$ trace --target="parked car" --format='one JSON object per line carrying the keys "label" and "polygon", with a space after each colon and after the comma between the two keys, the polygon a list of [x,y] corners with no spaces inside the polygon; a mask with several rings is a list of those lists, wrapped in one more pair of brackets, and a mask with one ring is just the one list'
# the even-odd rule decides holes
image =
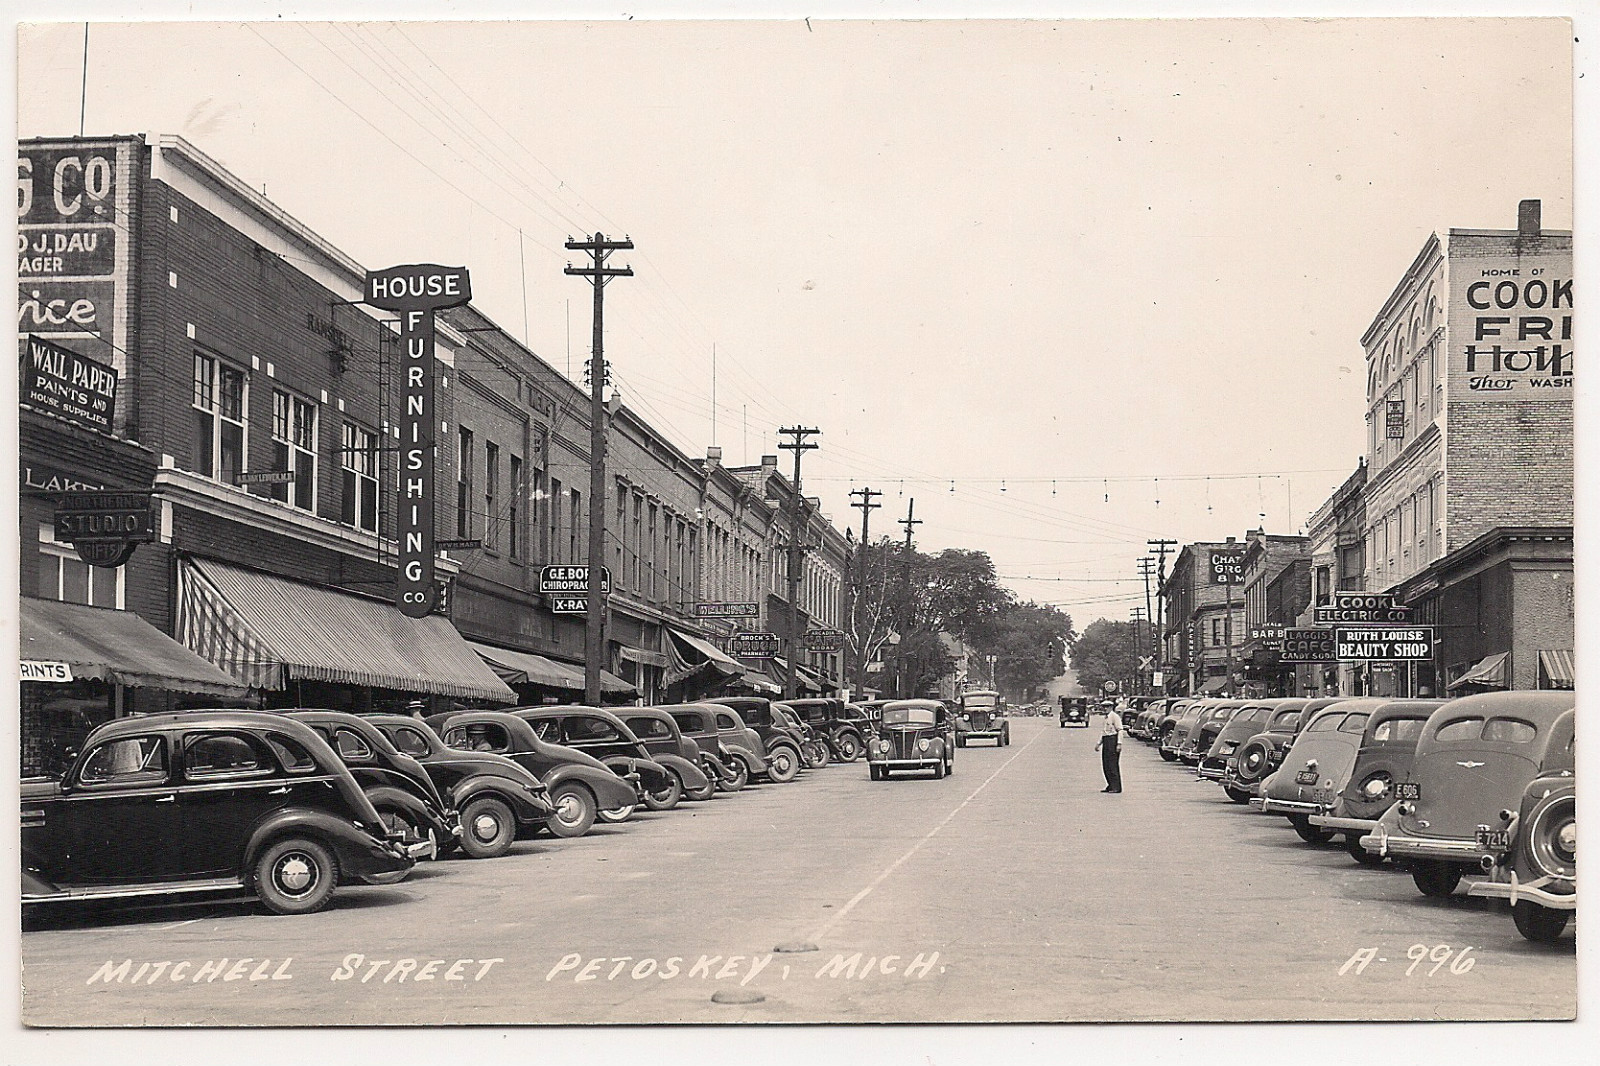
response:
{"label": "parked car", "polygon": [[1574,711],[1568,710],[1558,717],[1548,732],[1538,774],[1526,787],[1510,832],[1509,846],[1489,871],[1489,878],[1468,885],[1468,894],[1509,899],[1514,923],[1519,933],[1532,942],[1552,942],[1559,937],[1576,910]]}
{"label": "parked car", "polygon": [[513,714],[497,711],[462,711],[433,717],[441,723],[434,726],[449,747],[472,751],[483,751],[508,757],[540,779],[547,789],[554,812],[546,824],[553,835],[565,838],[581,837],[589,831],[602,809],[615,809],[638,801],[634,787],[590,754],[541,740],[529,722]]}
{"label": "parked car", "polygon": [[[1216,733],[1197,768],[1198,776],[1221,783],[1226,775],[1228,761],[1245,741],[1266,729],[1276,714],[1285,710],[1298,710],[1308,702],[1302,699],[1266,699],[1245,702]],[[1238,803],[1246,803],[1249,795],[1228,791],[1229,798]]]}
{"label": "parked car", "polygon": [[[1277,769],[1304,724],[1317,712],[1348,697],[1310,699],[1300,710],[1282,709],[1274,712],[1265,730],[1247,739],[1229,760],[1224,772],[1223,785],[1229,796],[1237,802],[1246,802],[1259,795],[1261,783]],[[1244,799],[1239,801],[1238,794],[1243,794]]]}
{"label": "parked car", "polygon": [[307,914],[324,908],[339,882],[389,882],[411,870],[414,859],[398,838],[389,836],[372,802],[334,751],[309,725],[281,716],[248,711],[209,710],[117,719],[93,730],[60,779],[25,779],[21,787],[21,883],[23,904],[246,889],[274,914]]}
{"label": "parked car", "polygon": [[1213,742],[1236,712],[1248,702],[1243,700],[1212,700],[1206,710],[1193,724],[1179,749],[1179,760],[1187,765],[1197,766],[1209,752]]}
{"label": "parked car", "polygon": [[[1151,738],[1157,745],[1159,750],[1165,743],[1169,734],[1188,713],[1191,704],[1197,701],[1187,699],[1176,699],[1168,702],[1160,716],[1155,722]],[[1177,759],[1174,752],[1170,757],[1163,755],[1170,761]]]}
{"label": "parked car", "polygon": [[931,770],[936,780],[953,772],[954,755],[953,732],[948,710],[939,701],[918,699],[892,702],[884,706],[880,734],[868,751],[869,777],[873,781],[885,780],[894,771]]}
{"label": "parked car", "polygon": [[805,738],[773,716],[770,700],[759,697],[718,697],[701,702],[729,707],[737,712],[744,727],[753,731],[759,740],[759,749],[763,754],[766,764],[764,768],[752,770],[752,778],[764,778],[779,783],[792,782],[801,770],[800,747]]}
{"label": "parked car", "polygon": [[416,857],[433,858],[459,845],[460,827],[458,811],[444,800],[426,769],[417,760],[400,752],[371,721],[345,712],[311,708],[294,708],[272,711],[301,721],[321,734],[347,766],[374,805],[388,830],[400,830],[404,844],[414,847]]}
{"label": "parked car", "polygon": [[1410,777],[1397,788],[1398,800],[1360,842],[1371,852],[1407,861],[1418,890],[1428,897],[1450,896],[1466,872],[1493,869],[1510,849],[1510,839],[1523,794],[1538,772],[1557,719],[1575,705],[1574,692],[1505,691],[1484,693],[1449,701],[1431,714],[1420,737]]}
{"label": "parked car", "polygon": [[770,705],[775,722],[800,738],[801,767],[805,770],[816,769],[827,765],[831,756],[830,744],[819,731],[803,720],[784,702],[775,702]]}
{"label": "parked car", "polygon": [[870,731],[864,714],[841,699],[822,698],[786,700],[782,705],[796,715],[799,720],[813,729],[824,739],[832,755],[840,762],[853,762],[864,753],[865,741]]}
{"label": "parked car", "polygon": [[1179,717],[1163,732],[1159,746],[1159,753],[1164,760],[1171,762],[1177,761],[1189,734],[1215,701],[1208,699],[1197,699],[1189,702]]}
{"label": "parked car", "polygon": [[1060,705],[1059,722],[1060,727],[1076,726],[1087,727],[1089,723],[1089,716],[1088,699],[1084,697],[1074,697],[1062,696]]}
{"label": "parked car", "polygon": [[1302,840],[1319,845],[1332,839],[1334,830],[1311,824],[1310,819],[1336,792],[1333,781],[1342,781],[1352,768],[1371,714],[1386,701],[1380,698],[1365,697],[1344,700],[1310,714],[1295,741],[1292,752],[1285,755],[1279,767],[1262,781],[1258,796],[1249,803],[1264,813],[1284,814]]}
{"label": "parked car", "polygon": [[997,746],[1009,746],[1009,724],[1004,718],[998,693],[985,690],[968,691],[961,697],[956,725],[956,745],[964,747],[974,740],[990,740]]}
{"label": "parked car", "polygon": [[506,756],[483,752],[471,752],[449,747],[427,723],[400,714],[365,715],[399,751],[416,759],[459,815],[461,828],[459,847],[470,858],[492,858],[506,853],[519,835],[532,835],[545,825],[554,812],[547,788],[536,776]]}
{"label": "parked car", "polygon": [[543,705],[513,709],[508,712],[529,722],[540,739],[588,754],[607,766],[619,777],[633,784],[636,794],[635,802],[599,811],[600,820],[612,823],[624,822],[640,804],[657,811],[670,810],[679,803],[684,792],[677,776],[652,758],[648,749],[617,715],[606,709],[582,705]]}
{"label": "parked car", "polygon": [[1361,864],[1378,864],[1385,860],[1361,847],[1360,837],[1372,831],[1381,815],[1394,803],[1396,783],[1409,777],[1419,739],[1429,716],[1444,702],[1436,700],[1390,700],[1371,713],[1353,764],[1344,782],[1333,781],[1334,794],[1330,802],[1325,795],[1319,798],[1319,812],[1311,815],[1310,824],[1334,831],[1343,831],[1347,851]]}
{"label": "parked car", "polygon": [[1131,723],[1124,723],[1129,735],[1148,742],[1154,738],[1157,723],[1161,720],[1172,700],[1158,699],[1152,701],[1133,716]]}
{"label": "parked car", "polygon": [[683,704],[664,708],[673,718],[686,738],[694,741],[702,754],[702,766],[717,776],[716,784],[719,791],[732,792],[740,790],[764,762],[759,738],[743,726],[736,713],[725,707],[706,704]]}
{"label": "parked car", "polygon": [[685,737],[669,712],[661,707],[621,707],[616,709],[617,715],[639,739],[654,760],[678,777],[681,793],[686,798],[698,801],[707,800],[715,794],[715,782],[700,765],[700,751],[695,742]]}

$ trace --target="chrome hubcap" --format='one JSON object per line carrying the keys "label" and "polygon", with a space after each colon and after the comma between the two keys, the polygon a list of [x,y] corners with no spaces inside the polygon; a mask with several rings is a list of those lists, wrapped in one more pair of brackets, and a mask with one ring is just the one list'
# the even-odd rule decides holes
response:
{"label": "chrome hubcap", "polygon": [[317,879],[315,866],[304,854],[296,852],[284,856],[278,862],[275,873],[275,879],[282,890],[291,895],[302,895],[314,885]]}
{"label": "chrome hubcap", "polygon": [[581,805],[576,797],[569,793],[564,795],[557,801],[556,810],[558,818],[565,824],[574,824],[581,818]]}
{"label": "chrome hubcap", "polygon": [[496,817],[487,813],[481,813],[473,819],[473,831],[478,840],[487,841],[493,840],[499,834],[500,822]]}

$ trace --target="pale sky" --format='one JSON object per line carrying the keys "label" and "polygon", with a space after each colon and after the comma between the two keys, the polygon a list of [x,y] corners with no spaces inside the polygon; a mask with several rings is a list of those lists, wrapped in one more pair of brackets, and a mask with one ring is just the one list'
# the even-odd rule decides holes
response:
{"label": "pale sky", "polygon": [[[1571,28],[1559,20],[847,22],[94,25],[89,32],[86,133],[179,133],[367,267],[428,260],[468,265],[481,309],[559,368],[581,375],[590,329],[589,287],[562,274],[569,233],[629,234],[635,274],[607,288],[607,353],[625,398],[692,457],[712,442],[712,347],[717,351],[715,436],[730,464],[773,452],[776,426],[803,422],[824,432],[805,462],[805,483],[839,525],[860,526],[846,493],[864,483],[886,491],[872,529],[890,533],[915,495],[919,546],[983,548],[1019,595],[1064,605],[1080,626],[1144,603],[1134,564],[1149,536],[1186,541],[1240,536],[1264,514],[1269,532],[1293,532],[1355,465],[1365,443],[1361,335],[1430,232],[1451,227],[1512,228],[1520,198],[1542,198],[1547,229],[1572,226]],[[19,136],[78,132],[83,24],[24,28],[19,38]]]}

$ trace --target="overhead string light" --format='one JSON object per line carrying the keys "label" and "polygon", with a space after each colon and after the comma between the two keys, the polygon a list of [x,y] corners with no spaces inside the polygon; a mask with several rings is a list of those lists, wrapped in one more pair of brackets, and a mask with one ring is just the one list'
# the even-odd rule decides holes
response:
{"label": "overhead string light", "polygon": [[1155,505],[1158,509],[1160,505],[1160,499],[1159,478],[1154,478],[1154,485]]}
{"label": "overhead string light", "polygon": [[1258,498],[1258,517],[1259,519],[1258,528],[1265,529],[1265,510],[1262,478],[1258,474],[1257,478]]}
{"label": "overhead string light", "polygon": [[953,495],[956,491],[955,481],[952,479],[950,482],[949,493]]}
{"label": "overhead string light", "polygon": [[1007,491],[1006,480],[1002,478],[1001,483],[1000,490],[1003,494]]}
{"label": "overhead string light", "polygon": [[1056,498],[1057,492],[1056,485],[1056,481],[1052,478],[1051,485],[1051,496]]}
{"label": "overhead string light", "polygon": [[1109,503],[1109,483],[1108,479],[1103,479],[1103,488],[1104,498],[1103,502]]}
{"label": "overhead string light", "polygon": [[1212,514],[1213,509],[1210,496],[1210,478],[1206,477],[1204,485],[1205,489],[1206,507],[1207,514]]}

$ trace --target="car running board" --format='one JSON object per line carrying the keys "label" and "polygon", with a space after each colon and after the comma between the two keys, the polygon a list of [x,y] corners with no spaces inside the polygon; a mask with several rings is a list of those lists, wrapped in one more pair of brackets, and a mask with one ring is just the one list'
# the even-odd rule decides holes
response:
{"label": "car running board", "polygon": [[178,883],[171,882],[118,886],[101,886],[69,888],[46,893],[30,893],[24,891],[21,898],[23,903],[75,900],[85,900],[173,894],[194,892],[243,889],[245,885],[241,878],[226,878],[210,880]]}

